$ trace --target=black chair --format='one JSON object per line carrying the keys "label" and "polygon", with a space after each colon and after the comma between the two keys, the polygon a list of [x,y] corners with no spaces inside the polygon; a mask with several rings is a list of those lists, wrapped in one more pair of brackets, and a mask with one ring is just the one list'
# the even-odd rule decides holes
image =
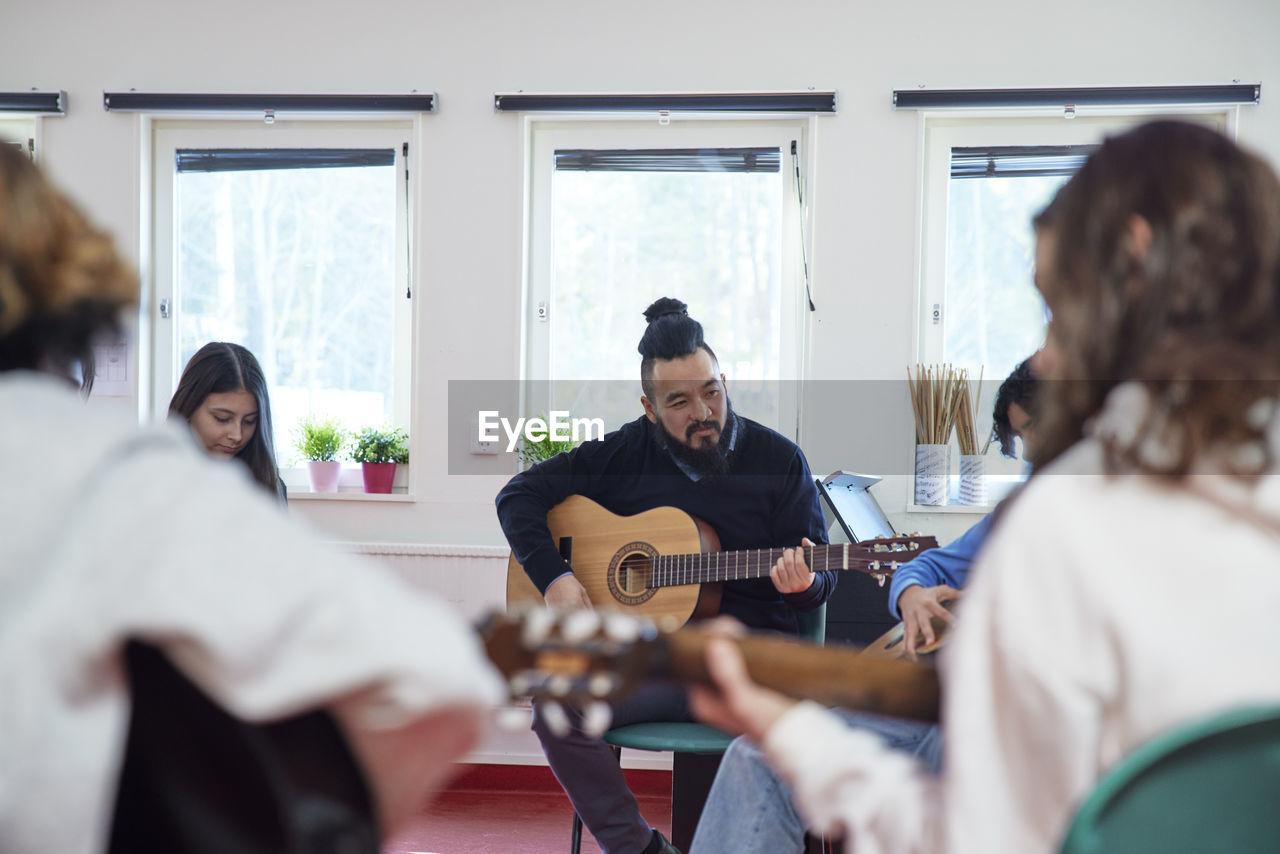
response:
{"label": "black chair", "polygon": [[317,711],[266,724],[251,724],[233,717],[209,698],[154,646],[131,640],[124,651],[132,701],[132,713],[114,813],[109,851],[116,854],[156,851],[207,854],[378,854],[379,835],[370,791],[338,725],[327,713]]}

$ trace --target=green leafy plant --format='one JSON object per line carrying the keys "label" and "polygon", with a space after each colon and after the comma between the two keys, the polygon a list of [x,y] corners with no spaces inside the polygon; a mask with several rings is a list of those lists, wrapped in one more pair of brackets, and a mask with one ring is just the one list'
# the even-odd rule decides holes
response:
{"label": "green leafy plant", "polygon": [[397,428],[389,430],[369,427],[354,435],[351,453],[351,459],[356,462],[366,463],[407,463],[409,458],[408,437],[403,429]]}
{"label": "green leafy plant", "polygon": [[294,432],[294,447],[304,460],[321,461],[335,461],[347,438],[346,433],[337,419],[325,416],[308,415],[299,422]]}
{"label": "green leafy plant", "polygon": [[[545,461],[559,454],[573,449],[579,443],[571,440],[558,441],[551,439],[549,432],[537,441],[531,442],[527,436],[522,437],[516,452],[519,459],[526,467]],[[548,416],[544,413],[539,416],[544,423],[548,421]]]}

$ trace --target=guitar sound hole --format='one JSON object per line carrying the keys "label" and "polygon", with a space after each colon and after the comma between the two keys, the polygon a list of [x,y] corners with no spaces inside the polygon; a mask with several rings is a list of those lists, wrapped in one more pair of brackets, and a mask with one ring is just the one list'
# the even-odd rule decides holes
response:
{"label": "guitar sound hole", "polygon": [[648,556],[641,553],[633,553],[624,558],[619,568],[618,579],[618,586],[626,595],[637,596],[642,595],[649,586],[651,570],[651,562]]}

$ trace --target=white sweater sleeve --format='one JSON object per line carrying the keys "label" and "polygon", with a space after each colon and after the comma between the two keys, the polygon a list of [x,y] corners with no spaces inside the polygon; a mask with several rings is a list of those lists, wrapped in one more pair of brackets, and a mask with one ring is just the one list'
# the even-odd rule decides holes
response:
{"label": "white sweater sleeve", "polygon": [[933,776],[914,758],[886,747],[876,736],[846,727],[839,719],[811,703],[800,704],[785,715],[766,736],[764,747],[771,761],[792,784],[798,808],[811,827],[823,833],[845,833],[859,853],[1016,852],[1020,854],[1055,851],[1073,809],[1098,775],[1100,696],[1105,696],[1114,677],[1105,664],[1098,609],[1085,595],[1069,569],[1079,558],[1077,537],[1055,521],[1061,516],[1030,495],[1005,518],[982,554],[960,608],[956,630],[940,664],[943,684],[944,772]]}
{"label": "white sweater sleeve", "polygon": [[938,852],[939,812],[937,808],[940,781],[913,757],[887,747],[877,736],[845,725],[840,719],[813,703],[804,702],[791,709],[770,730],[763,744],[768,758],[792,786],[797,807],[809,827],[823,834],[844,835],[850,848],[862,854],[888,854],[892,852]]}

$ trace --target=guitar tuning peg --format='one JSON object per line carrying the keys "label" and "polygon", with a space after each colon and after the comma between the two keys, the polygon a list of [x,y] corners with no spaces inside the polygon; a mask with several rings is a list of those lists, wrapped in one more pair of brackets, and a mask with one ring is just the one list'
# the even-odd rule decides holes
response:
{"label": "guitar tuning peg", "polygon": [[879,587],[883,588],[886,580],[886,576],[882,574],[875,575]]}
{"label": "guitar tuning peg", "polygon": [[536,713],[541,716],[542,720],[552,734],[559,738],[563,738],[569,734],[571,727],[567,714],[564,709],[559,703],[552,701],[544,701],[537,704]]}
{"label": "guitar tuning peg", "polygon": [[516,732],[529,729],[529,714],[527,709],[513,706],[507,706],[498,710],[496,721],[497,725],[502,729],[509,732]]}
{"label": "guitar tuning peg", "polygon": [[603,629],[605,634],[609,639],[618,643],[632,643],[637,640],[640,634],[641,625],[637,620],[620,613],[611,613],[603,616]]}
{"label": "guitar tuning peg", "polygon": [[518,674],[508,679],[508,691],[510,696],[515,697],[522,696],[529,693],[531,686],[530,680],[523,674]]}
{"label": "guitar tuning peg", "polygon": [[557,674],[548,678],[546,685],[546,691],[550,696],[561,698],[567,697],[572,689],[571,679],[567,676],[561,674]]}
{"label": "guitar tuning peg", "polygon": [[556,618],[552,612],[544,608],[538,608],[528,612],[524,619],[521,635],[525,647],[532,650],[542,645],[548,637]]}
{"label": "guitar tuning peg", "polygon": [[876,560],[872,561],[868,564],[868,569],[874,572],[879,570],[881,566],[880,561]]}
{"label": "guitar tuning peg", "polygon": [[596,673],[588,681],[587,686],[587,690],[590,695],[597,698],[604,698],[610,695],[616,689],[618,680],[613,675],[605,673]]}
{"label": "guitar tuning peg", "polygon": [[600,616],[594,610],[582,609],[571,612],[564,617],[561,626],[561,633],[565,641],[571,644],[576,644],[586,640],[599,630],[601,623]]}
{"label": "guitar tuning peg", "polygon": [[583,713],[583,719],[581,729],[583,734],[591,738],[601,738],[612,722],[612,710],[609,704],[599,701],[593,701],[586,706]]}

